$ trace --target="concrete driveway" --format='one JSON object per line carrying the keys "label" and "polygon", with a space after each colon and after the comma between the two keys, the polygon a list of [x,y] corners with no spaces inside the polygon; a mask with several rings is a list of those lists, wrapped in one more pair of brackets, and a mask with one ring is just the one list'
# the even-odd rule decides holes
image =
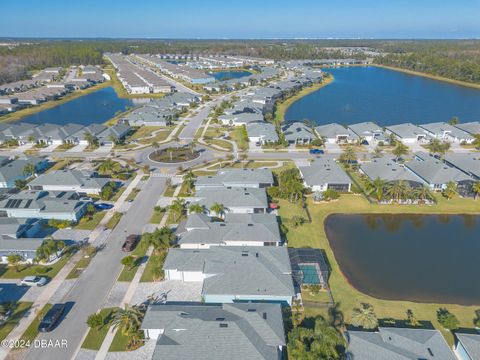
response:
{"label": "concrete driveway", "polygon": [[139,304],[145,302],[151,296],[158,297],[159,300],[170,301],[180,301],[197,302],[201,301],[202,282],[184,282],[177,280],[163,280],[165,281],[155,282],[140,283],[137,288],[130,304]]}

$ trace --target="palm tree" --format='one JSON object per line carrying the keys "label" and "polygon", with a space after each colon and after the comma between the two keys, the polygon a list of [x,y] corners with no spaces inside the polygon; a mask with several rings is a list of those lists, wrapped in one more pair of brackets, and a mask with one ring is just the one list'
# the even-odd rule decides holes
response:
{"label": "palm tree", "polygon": [[156,150],[158,150],[160,148],[160,144],[156,141],[152,142],[152,147]]}
{"label": "palm tree", "polygon": [[125,304],[124,308],[119,308],[115,310],[111,324],[114,329],[120,328],[122,335],[127,336],[132,334],[138,331],[140,327],[144,314],[142,310],[137,306],[129,306]]}
{"label": "palm tree", "polygon": [[403,155],[407,155],[408,153],[408,147],[402,143],[401,142],[397,142],[396,147],[392,150],[392,154],[395,155],[396,159],[396,161]]}
{"label": "palm tree", "polygon": [[352,325],[366,329],[375,329],[378,325],[378,321],[374,311],[373,306],[367,303],[362,303],[360,307],[354,308],[352,312]]}
{"label": "palm tree", "polygon": [[195,179],[197,178],[193,171],[189,170],[183,177],[184,182],[187,184],[188,192],[191,193],[194,183]]}
{"label": "palm tree", "polygon": [[210,210],[214,212],[215,212],[216,215],[221,218],[224,213],[224,212],[226,209],[223,204],[221,204],[216,202],[211,206]]}
{"label": "palm tree", "polygon": [[477,198],[480,194],[480,181],[478,181],[474,183],[472,187],[472,191],[474,194],[475,201]]}
{"label": "palm tree", "polygon": [[19,254],[11,254],[7,256],[7,261],[10,266],[14,266],[17,273],[18,271],[19,273],[19,265],[23,259]]}
{"label": "palm tree", "polygon": [[84,132],[84,138],[87,142],[90,147],[92,147],[98,145],[98,140],[94,135],[89,132]]}
{"label": "palm tree", "polygon": [[474,140],[472,144],[478,149],[480,148],[480,134],[474,134],[473,137],[474,135]]}
{"label": "palm tree", "polygon": [[446,188],[444,189],[442,193],[444,197],[448,199],[452,199],[455,195],[457,192],[457,186],[455,182],[451,181],[446,184]]}
{"label": "palm tree", "polygon": [[386,189],[386,193],[389,197],[390,198],[397,202],[400,200],[405,198],[409,190],[409,188],[408,183],[402,180],[398,181],[395,181],[388,184],[387,183]]}
{"label": "palm tree", "polygon": [[435,198],[433,194],[430,189],[426,186],[420,186],[422,187],[418,187],[413,190],[413,196],[418,199],[422,201],[429,200],[434,200]]}
{"label": "palm tree", "polygon": [[100,174],[104,175],[108,175],[119,172],[121,168],[121,164],[115,161],[114,161],[109,158],[104,161],[98,166],[98,170]]}
{"label": "palm tree", "polygon": [[370,182],[367,182],[366,187],[366,189],[367,195],[371,195],[373,192],[375,195],[375,197],[377,201],[381,201],[383,198],[386,182],[378,177],[376,179]]}
{"label": "palm tree", "polygon": [[347,146],[344,150],[340,157],[340,161],[344,163],[347,167],[351,167],[349,166],[358,159],[357,158],[354,148],[351,146]]}
{"label": "palm tree", "polygon": [[169,208],[173,215],[173,216],[174,221],[178,221],[177,220],[183,213],[185,209],[186,204],[184,199],[175,199],[172,203]]}
{"label": "palm tree", "polygon": [[382,151],[383,151],[381,147],[377,146],[374,149],[373,153],[373,157],[375,158],[379,158],[382,157]]}
{"label": "palm tree", "polygon": [[204,207],[199,204],[196,203],[189,206],[189,212],[191,213],[195,213],[200,214],[204,213]]}
{"label": "palm tree", "polygon": [[31,143],[34,143],[36,140],[35,136],[31,135],[30,134],[27,138],[27,141]]}
{"label": "palm tree", "polygon": [[196,146],[196,144],[193,140],[189,145],[192,155],[194,153]]}
{"label": "palm tree", "polygon": [[34,175],[36,170],[36,169],[35,165],[31,163],[28,163],[24,166],[23,171],[23,175],[26,176]]}
{"label": "palm tree", "polygon": [[111,141],[114,145],[117,144],[118,140],[118,138],[114,135],[112,134],[108,136],[109,141]]}

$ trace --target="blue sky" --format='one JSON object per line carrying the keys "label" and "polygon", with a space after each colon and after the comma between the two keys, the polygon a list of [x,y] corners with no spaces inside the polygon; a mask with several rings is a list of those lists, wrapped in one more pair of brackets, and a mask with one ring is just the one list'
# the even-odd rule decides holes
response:
{"label": "blue sky", "polygon": [[2,12],[0,24],[0,37],[113,37],[192,38],[480,38],[480,0],[327,0],[255,0],[232,1],[226,0],[95,0],[70,1],[66,0],[15,0],[2,2]]}

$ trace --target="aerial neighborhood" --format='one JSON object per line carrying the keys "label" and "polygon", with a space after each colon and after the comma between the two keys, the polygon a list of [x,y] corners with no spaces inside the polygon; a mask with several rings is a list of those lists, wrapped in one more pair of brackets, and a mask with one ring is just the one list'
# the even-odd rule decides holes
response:
{"label": "aerial neighborhood", "polygon": [[[413,73],[404,57],[408,49],[411,57],[423,55],[422,44],[397,43],[363,42],[267,41],[105,40],[65,42],[70,61],[45,60],[16,77],[0,78],[0,339],[9,345],[0,349],[0,358],[51,359],[230,359],[467,360],[480,359],[480,301],[478,264],[480,219],[480,97],[477,83],[459,79],[429,79],[437,73]],[[11,52],[44,46],[21,41],[7,43]],[[19,348],[22,342],[60,341],[59,345]]]}

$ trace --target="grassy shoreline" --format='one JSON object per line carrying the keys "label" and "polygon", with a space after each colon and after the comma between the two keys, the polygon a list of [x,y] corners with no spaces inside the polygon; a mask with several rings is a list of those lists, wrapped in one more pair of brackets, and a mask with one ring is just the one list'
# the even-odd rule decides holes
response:
{"label": "grassy shoreline", "polygon": [[309,87],[306,87],[299,92],[293,96],[288,98],[284,101],[276,105],[276,107],[274,120],[280,123],[284,121],[284,117],[286,112],[291,105],[303,97],[324,87],[328,85],[334,81],[334,77],[331,75],[320,83],[314,85]]}
{"label": "grassy shoreline", "polygon": [[[445,307],[458,317],[461,327],[472,328],[476,310],[480,308],[480,304],[476,306],[469,306],[453,304],[422,303],[403,300],[386,300],[373,297],[359,291],[352,286],[342,272],[327,238],[323,224],[326,218],[331,214],[340,213],[350,214],[359,213],[372,214],[376,213],[389,214],[480,214],[480,209],[476,200],[456,198],[451,200],[447,200],[438,195],[438,205],[427,206],[405,205],[383,205],[371,204],[363,197],[356,195],[342,195],[339,201],[321,204],[313,204],[309,199],[308,206],[313,222],[305,224],[287,233],[288,245],[294,247],[308,247],[319,248],[324,250],[331,268],[331,274],[329,280],[330,287],[335,301],[340,303],[340,307],[345,317],[345,321],[349,322],[353,308],[364,302],[372,304],[379,319],[392,318],[399,320],[405,320],[407,309],[411,309],[419,320],[430,321],[433,326],[441,331],[449,343],[453,344],[453,337],[452,333],[443,329],[437,320],[436,311],[439,307]],[[291,204],[285,201],[281,201],[279,211],[282,218],[287,219],[298,213],[298,205]],[[307,316],[320,314],[326,310],[306,307]]]}
{"label": "grassy shoreline", "polygon": [[452,79],[436,75],[405,69],[397,67],[378,64],[370,64],[373,66],[390,70],[395,71],[401,72],[406,74],[419,76],[433,80],[445,82],[456,85],[461,86],[477,89],[480,89],[480,84],[476,84],[463,81],[459,80]]}

